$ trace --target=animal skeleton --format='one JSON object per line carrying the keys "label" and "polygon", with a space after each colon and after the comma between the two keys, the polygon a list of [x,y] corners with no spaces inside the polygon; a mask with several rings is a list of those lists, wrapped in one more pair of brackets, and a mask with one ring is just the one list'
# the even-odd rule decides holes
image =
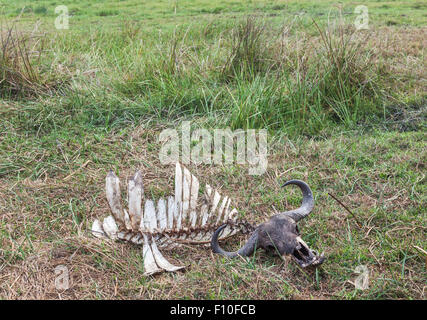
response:
{"label": "animal skeleton", "polygon": [[156,206],[154,201],[144,197],[142,174],[138,170],[128,183],[128,212],[121,206],[120,185],[120,180],[111,170],[106,179],[106,195],[112,214],[104,219],[102,224],[99,220],[93,221],[92,232],[96,237],[124,240],[143,245],[143,253],[145,274],[149,275],[164,271],[177,271],[185,266],[176,266],[167,261],[161,253],[158,248],[169,249],[184,243],[191,244],[208,244],[212,233],[223,224],[227,225],[222,233],[221,238],[229,237],[239,231],[244,232],[252,231],[253,227],[245,221],[237,221],[237,209],[231,209],[231,199],[226,196],[222,197],[217,191],[206,183],[204,195],[199,198],[199,180],[187,169],[177,162],[175,170],[175,195],[159,199]]}
{"label": "animal skeleton", "polygon": [[[158,199],[157,206],[153,200],[145,199],[143,185],[142,175],[138,170],[128,183],[128,212],[122,207],[120,192],[120,180],[111,170],[106,179],[106,195],[112,214],[104,219],[102,223],[98,220],[93,221],[92,232],[95,237],[125,240],[137,244],[142,244],[144,261],[145,275],[149,275],[164,271],[176,271],[185,267],[172,265],[161,253],[159,248],[170,249],[183,244],[211,244],[212,251],[231,257],[238,255],[248,255],[253,251],[257,243],[262,247],[269,250],[273,247],[278,247],[280,254],[291,254],[301,266],[314,265],[320,264],[324,260],[323,255],[319,256],[306,245],[299,236],[296,222],[309,213],[314,205],[311,191],[306,184],[295,179],[284,184],[297,184],[302,188],[304,197],[302,206],[298,209],[278,214],[272,217],[269,222],[262,224],[255,228],[247,222],[237,219],[237,210],[231,207],[231,199],[226,196],[222,197],[217,191],[207,184],[203,195],[199,198],[199,181],[188,169],[176,162],[175,173],[175,194],[164,199]],[[218,238],[224,239],[238,232],[248,233],[253,231],[252,235],[245,246],[235,253],[223,251],[218,244]]]}

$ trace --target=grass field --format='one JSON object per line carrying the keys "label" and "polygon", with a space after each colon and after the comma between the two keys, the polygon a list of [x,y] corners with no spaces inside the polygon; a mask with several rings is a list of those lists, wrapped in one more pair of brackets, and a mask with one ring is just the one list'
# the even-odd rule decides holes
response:
{"label": "grass field", "polygon": [[[426,153],[427,77],[427,3],[422,1],[260,1],[238,0],[232,1],[72,0],[0,1],[0,80],[0,299],[394,299],[426,299],[427,281],[427,214]],[[109,214],[104,188],[106,173],[112,168],[124,181],[137,169],[143,170],[145,189],[155,197],[173,193],[173,167],[160,164],[158,136],[163,129],[179,127],[187,119],[194,128],[268,129],[268,170],[262,175],[250,176],[246,165],[188,166],[204,182],[221,189],[222,193],[232,197],[241,217],[255,224],[262,222],[275,212],[299,206],[300,194],[294,188],[282,189],[279,185],[289,179],[302,179],[311,186],[316,200],[314,212],[299,224],[303,239],[315,250],[326,253],[327,261],[317,270],[305,270],[259,250],[253,258],[229,260],[212,254],[208,247],[184,247],[165,254],[169,259],[189,265],[185,271],[144,278],[141,248],[120,242],[99,241],[88,233],[92,222]],[[55,266],[65,265],[70,273],[70,289],[59,292],[55,287]],[[369,8],[369,29],[356,30],[354,26],[358,4]],[[365,290],[355,289],[356,267],[366,265],[369,271],[369,287]],[[55,29],[56,6],[68,6],[69,29]],[[223,246],[234,249],[247,239],[236,235]],[[361,226],[329,194],[335,195],[354,213]]]}

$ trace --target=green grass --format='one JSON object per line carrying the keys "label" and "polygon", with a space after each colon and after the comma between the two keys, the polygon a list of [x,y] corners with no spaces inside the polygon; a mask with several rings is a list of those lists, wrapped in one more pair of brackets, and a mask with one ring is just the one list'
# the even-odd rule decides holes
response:
{"label": "green grass", "polygon": [[[301,1],[259,0],[249,1],[217,1],[199,0],[195,1],[185,0],[171,1],[167,0],[154,2],[150,1],[129,0],[121,1],[83,1],[64,0],[60,2],[48,0],[33,1],[29,0],[17,0],[12,2],[3,0],[0,3],[4,15],[15,18],[24,8],[24,19],[31,21],[35,18],[41,18],[45,21],[53,22],[55,18],[55,7],[59,5],[65,5],[69,7],[69,11],[73,16],[72,25],[80,30],[91,24],[101,25],[107,28],[118,25],[123,17],[128,17],[145,22],[144,25],[159,28],[172,28],[177,24],[189,24],[194,23],[195,19],[189,20],[188,17],[208,18],[213,17],[221,19],[230,16],[242,16],[246,14],[256,12],[269,14],[276,22],[285,18],[292,18],[297,14],[303,15],[305,22],[310,23],[310,16],[326,20],[328,15],[334,17],[338,14],[338,4],[334,1],[327,1],[315,2],[307,0]],[[350,1],[346,0],[340,2],[346,15],[354,15],[354,8],[358,5],[364,5],[368,7],[371,21],[373,25],[386,25],[391,21],[395,21],[398,26],[424,26],[426,4],[421,1]]]}
{"label": "green grass", "polygon": [[[340,12],[331,1],[135,1],[0,1],[0,16],[2,27],[0,104],[0,298],[58,298],[58,292],[52,291],[54,266],[65,263],[71,270],[73,286],[60,297],[97,299],[110,298],[270,299],[315,298],[362,299],[423,299],[426,275],[425,257],[415,246],[425,249],[426,207],[425,151],[426,131],[425,4],[412,1],[344,1]],[[104,195],[104,177],[111,168],[124,179],[138,167],[149,173],[145,182],[146,192],[156,196],[172,193],[172,169],[160,164],[158,136],[162,129],[178,127],[183,120],[191,120],[194,128],[267,128],[269,135],[268,171],[262,176],[248,176],[246,166],[196,167],[200,180],[220,188],[224,194],[232,196],[241,216],[253,223],[262,222],[275,211],[299,205],[299,194],[293,189],[280,189],[280,183],[293,178],[308,181],[316,197],[315,212],[300,225],[304,240],[318,251],[325,251],[327,260],[318,271],[303,270],[260,251],[250,260],[227,260],[210,254],[207,248],[183,248],[165,255],[191,266],[183,273],[161,275],[155,278],[145,278],[139,249],[126,244],[98,242],[86,232],[93,220],[105,216],[109,210]],[[359,3],[369,7],[370,30],[354,31],[354,9]],[[66,4],[71,15],[69,31],[54,29],[55,6]],[[369,290],[354,290],[355,267],[366,264],[371,272]],[[361,228],[327,193],[339,197],[363,223]],[[337,12],[343,13],[344,25],[327,25],[328,17],[337,17]],[[234,247],[245,238],[236,237],[227,244]]]}

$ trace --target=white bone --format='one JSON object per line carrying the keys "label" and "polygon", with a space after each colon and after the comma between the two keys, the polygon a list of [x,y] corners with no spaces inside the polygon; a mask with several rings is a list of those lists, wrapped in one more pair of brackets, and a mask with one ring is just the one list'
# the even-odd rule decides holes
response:
{"label": "white bone", "polygon": [[207,223],[208,219],[208,206],[205,204],[204,203],[201,207],[200,213],[202,218],[201,219],[201,226],[203,226]]}
{"label": "white bone", "polygon": [[144,275],[151,275],[157,273],[162,272],[162,268],[161,270],[157,265],[155,260],[153,254],[147,235],[143,235],[144,240],[143,249],[144,268],[145,270]]}
{"label": "white bone", "polygon": [[230,208],[231,199],[229,198],[228,197],[228,201],[225,208],[224,213],[223,222],[227,222],[230,218],[230,213],[229,206]]}
{"label": "white bone", "polygon": [[155,242],[154,239],[152,239],[151,244],[151,248],[156,262],[159,267],[168,271],[173,272],[184,268],[184,266],[177,266],[173,265],[167,261],[164,257],[160,252],[157,247]]}
{"label": "white bone", "polygon": [[98,219],[95,219],[92,225],[92,226],[91,230],[93,235],[98,238],[107,238],[107,237],[103,230],[102,225]]}
{"label": "white bone", "polygon": [[157,207],[157,226],[160,230],[164,230],[167,228],[167,224],[166,205],[166,200],[162,199],[159,199]]}
{"label": "white bone", "polygon": [[114,239],[116,239],[117,238],[118,228],[116,223],[114,217],[111,215],[104,219],[102,227],[105,232],[109,238]]}
{"label": "white bone", "polygon": [[215,190],[213,198],[213,201],[210,203],[212,204],[211,209],[209,215],[209,219],[214,219],[216,217],[215,212],[220,201],[221,197],[219,193]]}
{"label": "white bone", "polygon": [[182,224],[183,224],[187,226],[188,224],[188,218],[190,202],[191,182],[191,173],[184,166],[183,171],[184,173],[183,178],[182,199],[182,211],[181,216],[182,214]]}
{"label": "white bone", "polygon": [[150,232],[154,232],[157,227],[157,222],[156,213],[154,205],[154,203],[152,200],[148,200],[145,202],[144,215],[143,219],[142,221],[144,226],[144,230],[148,230]]}
{"label": "white bone", "polygon": [[173,229],[174,227],[174,217],[176,210],[176,206],[175,199],[173,196],[169,196],[168,199],[168,229]]}
{"label": "white bone", "polygon": [[128,212],[127,213],[126,209],[123,209],[124,220],[125,224],[125,228],[130,231],[132,230],[132,225]]}
{"label": "white bone", "polygon": [[219,208],[216,222],[217,226],[222,220],[224,210],[226,205],[228,201],[228,197],[226,195],[223,199],[223,200],[220,207]]}
{"label": "white bone", "polygon": [[192,180],[191,184],[190,201],[190,222],[192,227],[196,227],[197,218],[198,214],[196,210],[197,208],[197,204],[199,189],[199,182],[197,178],[193,175],[191,175]]}
{"label": "white bone", "polygon": [[182,171],[181,167],[179,163],[176,164],[175,179],[175,207],[176,209],[174,213],[174,226],[178,231],[181,227],[182,217],[181,213],[182,211],[182,187],[183,189],[182,182]]}
{"label": "white bone", "polygon": [[111,210],[117,223],[120,225],[124,225],[124,219],[122,207],[121,205],[120,186],[119,187],[120,181],[119,179],[111,170],[106,177],[106,196]]}
{"label": "white bone", "polygon": [[204,224],[208,222],[210,219],[211,213],[211,209],[213,205],[213,199],[214,197],[213,190],[209,184],[206,184],[205,188],[205,192],[203,196],[203,205],[206,205],[208,210],[207,211],[203,216],[203,218],[202,219],[206,221]]}
{"label": "white bone", "polygon": [[128,188],[129,196],[128,194],[129,209],[129,213],[132,225],[132,229],[136,231],[138,230],[142,216],[142,203],[144,195],[142,175],[138,170],[133,177],[129,180],[128,184]]}
{"label": "white bone", "polygon": [[206,184],[205,189],[205,190],[207,197],[207,201],[210,202],[213,200],[211,198],[212,194],[212,189],[210,185],[208,184]]}

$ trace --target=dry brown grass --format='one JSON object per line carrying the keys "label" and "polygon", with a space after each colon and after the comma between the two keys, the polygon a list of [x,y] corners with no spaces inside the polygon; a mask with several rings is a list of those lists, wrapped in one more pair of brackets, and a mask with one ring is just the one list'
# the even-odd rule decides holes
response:
{"label": "dry brown grass", "polygon": [[427,44],[427,27],[413,28],[397,28],[383,27],[374,30],[369,44],[374,48],[375,56],[373,62],[382,68],[384,78],[394,81],[388,85],[394,89],[404,89],[407,93],[411,92],[422,95],[427,92],[427,56],[426,52]]}

